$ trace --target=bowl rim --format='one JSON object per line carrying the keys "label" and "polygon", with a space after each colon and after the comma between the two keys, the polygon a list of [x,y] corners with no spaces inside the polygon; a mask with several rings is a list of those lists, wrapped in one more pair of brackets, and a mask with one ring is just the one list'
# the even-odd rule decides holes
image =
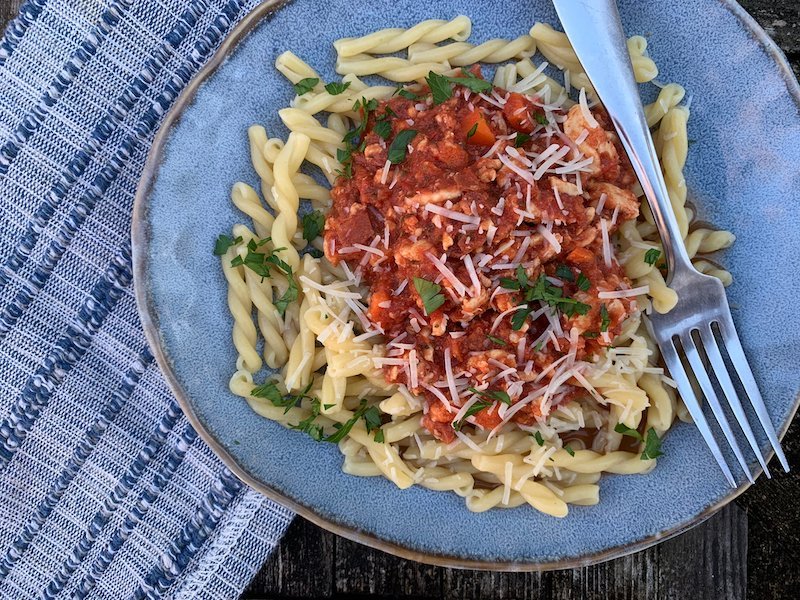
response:
{"label": "bowl rim", "polygon": [[[324,529],[348,539],[405,559],[443,567],[511,572],[530,572],[580,568],[633,554],[681,534],[706,520],[749,488],[752,483],[746,482],[690,519],[635,542],[573,557],[541,562],[489,561],[432,553],[413,549],[319,515],[312,508],[294,501],[250,474],[203,423],[192,407],[188,395],[179,382],[158,333],[156,312],[147,288],[148,238],[147,203],[157,177],[163,153],[171,132],[193,100],[200,86],[213,75],[246,36],[266,18],[293,0],[265,0],[244,17],[226,37],[213,56],[193,78],[176,100],[164,118],[150,148],[134,197],[131,231],[134,292],[137,309],[146,338],[156,361],[178,403],[191,425],[207,445],[240,480],[264,495]],[[789,93],[800,110],[800,85],[784,53],[755,20],[736,0],[716,0],[734,15],[779,68]],[[784,437],[800,406],[799,394],[778,434],[780,440]],[[757,466],[755,479],[764,472]],[[769,450],[767,462],[775,455]]]}

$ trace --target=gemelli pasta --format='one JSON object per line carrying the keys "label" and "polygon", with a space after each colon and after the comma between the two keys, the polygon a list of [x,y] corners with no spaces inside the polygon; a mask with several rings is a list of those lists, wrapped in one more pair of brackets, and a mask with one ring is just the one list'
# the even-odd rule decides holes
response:
{"label": "gemelli pasta", "polygon": [[[247,220],[215,243],[228,290],[233,342],[238,356],[229,387],[259,414],[313,439],[338,445],[346,474],[387,477],[402,490],[413,485],[460,495],[471,512],[527,505],[552,516],[566,517],[569,505],[597,504],[601,473],[640,474],[654,469],[664,433],[685,413],[645,326],[648,311],[669,311],[678,299],[665,284],[659,237],[629,163],[565,35],[540,22],[518,39],[470,43],[471,21],[462,15],[450,21],[428,20],[407,29],[392,28],[334,42],[341,81],[325,83],[314,69],[289,51],[278,56],[276,66],[298,95],[277,114],[290,132],[286,139],[273,138],[258,124],[247,131],[251,158],[260,188],[235,183],[230,199]],[[706,256],[733,244],[733,234],[692,225],[683,170],[687,155],[689,110],[681,85],[660,84],[644,38],[634,37],[627,43],[637,82],[659,86],[657,99],[645,109],[687,249],[698,269],[729,284],[732,276]],[[496,65],[493,80],[484,79],[480,63]]]}

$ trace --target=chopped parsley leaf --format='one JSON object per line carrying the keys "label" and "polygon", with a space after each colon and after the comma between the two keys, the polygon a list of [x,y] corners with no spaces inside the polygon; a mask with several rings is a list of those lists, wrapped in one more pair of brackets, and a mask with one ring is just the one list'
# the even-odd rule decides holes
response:
{"label": "chopped parsley leaf", "polygon": [[303,239],[304,239],[310,242],[317,238],[324,229],[325,221],[324,215],[319,210],[315,210],[302,216]]}
{"label": "chopped parsley leaf", "polygon": [[534,301],[540,301],[554,307],[568,317],[587,314],[591,307],[587,304],[578,301],[573,298],[564,297],[562,289],[551,284],[543,273],[532,286],[523,267],[517,266],[517,281],[507,278],[500,278],[500,284],[507,289],[522,291],[524,305],[512,316],[511,323],[514,330],[521,329],[527,317],[534,309],[529,304]]}
{"label": "chopped parsley leaf", "polygon": [[462,68],[461,73],[462,77],[450,77],[438,74],[431,70],[426,78],[432,94],[434,104],[440,104],[452,97],[452,85],[461,85],[477,93],[487,92],[493,89],[491,82],[478,77],[472,73]]}
{"label": "chopped parsley leaf", "polygon": [[287,277],[289,284],[289,286],[282,296],[274,304],[280,315],[284,316],[289,304],[296,301],[299,295],[299,289],[290,269]]}
{"label": "chopped parsley leaf", "polygon": [[313,78],[305,78],[301,80],[293,86],[298,96],[299,95],[303,95],[307,93],[312,90],[318,84],[320,80],[317,78]]}
{"label": "chopped parsley leaf", "polygon": [[419,98],[420,96],[406,89],[402,83],[397,86],[396,90],[395,90],[392,95],[398,95],[406,99],[415,100]]}
{"label": "chopped parsley leaf", "polygon": [[452,87],[447,77],[436,73],[434,71],[430,71],[426,79],[431,91],[434,104],[440,104],[452,97]]}
{"label": "chopped parsley leaf", "polygon": [[587,331],[582,334],[583,337],[587,339],[594,339],[598,337],[599,337],[599,333],[595,332]]}
{"label": "chopped parsley leaf", "polygon": [[330,410],[328,409],[335,407],[333,406],[337,406],[334,404],[324,404],[323,407],[326,410]]}
{"label": "chopped parsley leaf", "polygon": [[316,418],[320,412],[320,402],[317,398],[312,398],[311,414],[305,419],[295,425],[290,425],[291,429],[298,430],[306,433],[316,441],[323,441],[323,427],[315,423]]}
{"label": "chopped parsley leaf", "polygon": [[606,332],[610,324],[610,317],[605,304],[601,304],[600,313],[601,319],[600,332]]}
{"label": "chopped parsley leaf", "polygon": [[574,274],[571,269],[567,266],[563,264],[559,264],[556,269],[555,273],[557,277],[565,281],[570,282],[574,282],[575,278]]}
{"label": "chopped parsley leaf", "polygon": [[537,430],[533,436],[535,440],[539,446],[543,446],[544,444],[544,440],[540,432],[538,431]]}
{"label": "chopped parsley leaf", "polygon": [[374,436],[374,441],[377,443],[384,443],[385,441],[384,430],[382,429],[378,429]]}
{"label": "chopped parsley leaf", "polygon": [[478,77],[473,73],[462,68],[460,77],[447,77],[448,81],[453,84],[463,86],[476,93],[481,93],[491,91],[493,87],[492,83],[484,79]]}
{"label": "chopped parsley leaf", "polygon": [[215,243],[214,251],[213,252],[215,256],[220,256],[224,255],[231,246],[242,243],[242,239],[239,235],[235,238],[223,234],[218,237]]}
{"label": "chopped parsley leaf", "polygon": [[614,427],[614,431],[623,435],[635,438],[639,441],[643,441],[641,434],[635,429],[631,428],[627,426],[623,423],[619,423]]}
{"label": "chopped parsley leaf", "polygon": [[545,125],[546,125],[550,122],[549,121],[546,115],[537,113],[533,115],[538,124]]}
{"label": "chopped parsley leaf", "polygon": [[321,258],[324,256],[324,252],[316,248],[311,248],[308,252],[308,254],[317,259]]}
{"label": "chopped parsley leaf", "polygon": [[375,406],[370,406],[363,412],[363,416],[367,431],[370,432],[381,428],[381,414],[379,409]]}
{"label": "chopped parsley leaf", "polygon": [[661,255],[661,250],[657,248],[651,248],[645,253],[644,258],[644,262],[651,266],[655,264],[659,259]]}
{"label": "chopped parsley leaf", "polygon": [[655,431],[652,427],[648,429],[645,440],[645,448],[641,455],[641,460],[648,460],[656,458],[663,455],[661,448],[661,440]]}
{"label": "chopped parsley leaf", "polygon": [[571,445],[565,445],[563,448],[569,455],[574,457],[575,455],[575,451],[569,446]]}
{"label": "chopped parsley leaf", "polygon": [[578,288],[582,291],[588,291],[590,287],[590,282],[588,278],[582,273],[578,276],[576,284]]}
{"label": "chopped parsley leaf", "polygon": [[397,164],[402,162],[406,159],[407,148],[412,139],[417,135],[417,130],[406,129],[401,131],[400,131],[390,145],[388,151],[388,160],[393,164]]}
{"label": "chopped parsley leaf", "polygon": [[478,401],[469,407],[463,417],[458,421],[453,421],[452,424],[454,430],[459,431],[468,417],[472,416],[485,409],[492,406],[492,402]]}
{"label": "chopped parsley leaf", "polygon": [[364,417],[368,410],[373,409],[377,412],[376,407],[366,407],[366,399],[362,399],[360,406],[349,420],[341,424],[338,423],[334,425],[336,431],[332,434],[324,438],[325,441],[337,443],[343,439],[350,431],[355,424],[363,417]]}
{"label": "chopped parsley leaf", "polygon": [[486,400],[498,401],[511,406],[511,400],[509,395],[507,392],[499,390],[486,390],[480,391],[473,387],[469,387],[468,390]]}
{"label": "chopped parsley leaf", "polygon": [[531,136],[528,134],[518,132],[514,140],[514,148],[518,148],[525,144],[525,143],[531,139]]}
{"label": "chopped parsley leaf", "polygon": [[527,318],[533,310],[533,309],[525,305],[521,305],[516,312],[512,315],[511,320],[512,329],[516,331],[520,330],[524,325]]}
{"label": "chopped parsley leaf", "polygon": [[345,82],[341,83],[337,82],[331,82],[324,86],[326,91],[331,95],[338,95],[342,93],[350,86],[350,82]]}
{"label": "chopped parsley leaf", "polygon": [[470,137],[474,136],[477,131],[479,122],[476,122],[470,129],[467,133],[466,136],[467,139],[472,138]]}
{"label": "chopped parsley leaf", "polygon": [[503,346],[507,346],[508,344],[506,341],[500,338],[487,334],[487,339],[496,344]]}
{"label": "chopped parsley leaf", "polygon": [[392,132],[392,128],[391,123],[385,120],[381,120],[376,122],[373,128],[373,132],[374,132],[380,137],[385,140],[389,138]]}
{"label": "chopped parsley leaf", "polygon": [[252,396],[269,400],[275,406],[284,408],[284,414],[288,413],[290,409],[296,406],[305,398],[314,399],[307,394],[313,384],[309,383],[299,394],[292,394],[282,395],[273,379],[259,386],[254,387],[251,392]]}
{"label": "chopped parsley leaf", "polygon": [[444,304],[445,298],[441,291],[441,287],[437,284],[418,277],[413,278],[414,287],[422,300],[426,316],[431,314]]}

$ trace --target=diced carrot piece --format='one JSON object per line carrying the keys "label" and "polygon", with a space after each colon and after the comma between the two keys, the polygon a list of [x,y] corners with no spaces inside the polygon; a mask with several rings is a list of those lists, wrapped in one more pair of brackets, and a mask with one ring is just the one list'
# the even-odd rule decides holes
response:
{"label": "diced carrot piece", "polygon": [[[474,110],[468,114],[462,123],[462,132],[468,144],[484,146],[492,146],[496,138],[491,128],[480,111]],[[470,134],[474,128],[474,133]]]}
{"label": "diced carrot piece", "polygon": [[571,251],[567,257],[567,261],[574,264],[583,265],[592,264],[594,261],[594,256],[590,251],[583,247],[577,247]]}

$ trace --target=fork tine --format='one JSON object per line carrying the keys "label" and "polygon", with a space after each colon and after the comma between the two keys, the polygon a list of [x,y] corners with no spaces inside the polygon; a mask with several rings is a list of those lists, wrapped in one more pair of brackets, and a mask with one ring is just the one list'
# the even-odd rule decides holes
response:
{"label": "fork tine", "polygon": [[771,479],[771,474],[750,426],[725,364],[710,326],[699,329],[706,354],[719,384],[723,391],[733,412],[766,476]]}
{"label": "fork tine", "polygon": [[664,340],[659,346],[663,358],[671,376],[675,381],[682,399],[711,452],[731,486],[736,488],[736,482],[709,427],[700,405],[694,394],[693,390],[685,371],[671,340]]}
{"label": "fork tine", "polygon": [[723,411],[701,359],[690,330],[680,337],[684,352],[705,397],[723,433],[747,477],[750,482],[754,482],[752,475]]}
{"label": "fork tine", "polygon": [[789,472],[789,465],[780,444],[761,395],[745,355],[733,322],[729,315],[725,315],[728,318],[720,319],[718,323],[727,352],[763,428],[785,472]]}

